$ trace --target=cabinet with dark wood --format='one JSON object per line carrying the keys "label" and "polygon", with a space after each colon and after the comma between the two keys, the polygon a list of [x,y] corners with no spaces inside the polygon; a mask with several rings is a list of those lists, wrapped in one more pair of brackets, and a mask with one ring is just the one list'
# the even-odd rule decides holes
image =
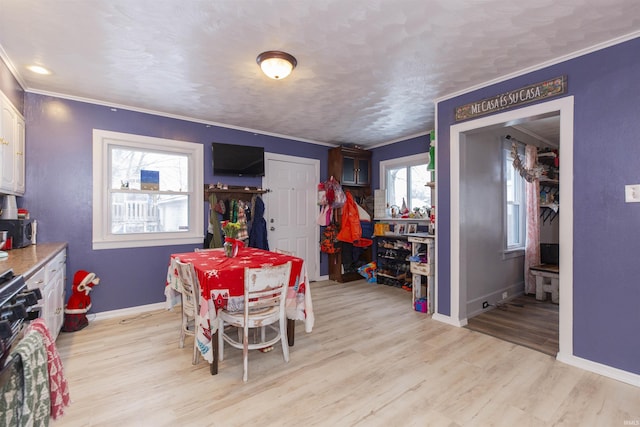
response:
{"label": "cabinet with dark wood", "polygon": [[[371,179],[371,152],[369,151],[348,147],[337,147],[329,151],[329,170],[330,174],[340,181],[343,186],[370,187]],[[331,173],[333,168],[335,174]]]}
{"label": "cabinet with dark wood", "polygon": [[[350,192],[356,202],[360,203],[364,199],[371,196],[371,151],[350,147],[337,147],[329,150],[328,163],[328,177],[333,177],[340,182],[344,191]],[[372,261],[372,254],[371,247],[358,251],[356,258],[352,253],[344,254],[340,252],[333,254],[329,254],[329,278],[338,282],[345,282],[357,280],[362,278],[354,268],[359,265],[365,264]],[[336,209],[333,216],[339,227],[343,209]],[[350,245],[344,245],[346,250],[351,250]],[[366,238],[371,238],[371,236],[362,235]]]}

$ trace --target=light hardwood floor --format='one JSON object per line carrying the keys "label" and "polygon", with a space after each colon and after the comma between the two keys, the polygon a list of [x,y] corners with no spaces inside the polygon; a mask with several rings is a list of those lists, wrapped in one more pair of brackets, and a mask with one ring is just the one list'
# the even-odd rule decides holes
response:
{"label": "light hardwood floor", "polygon": [[72,403],[65,415],[52,426],[339,426],[612,426],[636,425],[640,422],[640,389],[629,385],[563,364],[548,355],[463,328],[446,325],[410,309],[410,295],[404,290],[361,282],[339,284],[330,281],[311,284],[316,323],[313,333],[305,334],[302,323],[298,321],[295,347],[291,348],[291,361],[285,365],[280,348],[267,353],[251,352],[249,356],[249,382],[242,384],[242,352],[227,348],[217,376],[211,376],[205,361],[191,366],[191,339],[179,350],[179,312],[156,311],[129,318],[95,321],[82,331],[61,334],[57,342],[69,381]]}
{"label": "light hardwood floor", "polygon": [[550,300],[544,301],[537,301],[533,295],[522,295],[468,320],[467,328],[479,332],[485,333],[507,341],[537,350],[549,355],[555,356],[559,350],[559,304],[553,304]]}

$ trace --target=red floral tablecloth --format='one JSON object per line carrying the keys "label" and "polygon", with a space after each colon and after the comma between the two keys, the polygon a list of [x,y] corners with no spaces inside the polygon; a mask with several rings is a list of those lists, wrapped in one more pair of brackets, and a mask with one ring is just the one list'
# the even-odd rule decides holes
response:
{"label": "red floral tablecloth", "polygon": [[167,301],[167,308],[171,308],[178,302],[182,289],[174,263],[176,259],[193,264],[201,287],[201,308],[196,337],[201,353],[208,362],[213,363],[211,335],[217,331],[217,309],[243,310],[244,272],[245,267],[255,268],[270,265],[280,265],[292,260],[291,277],[286,302],[287,319],[304,320],[306,333],[312,331],[314,320],[310,290],[304,260],[293,256],[252,248],[241,248],[237,256],[232,258],[226,257],[222,248],[212,250],[172,254],[170,259],[165,290]]}

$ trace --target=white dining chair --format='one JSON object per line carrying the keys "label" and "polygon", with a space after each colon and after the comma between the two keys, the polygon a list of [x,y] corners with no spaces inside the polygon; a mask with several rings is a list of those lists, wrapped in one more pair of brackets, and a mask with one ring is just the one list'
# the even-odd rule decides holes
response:
{"label": "white dining chair", "polygon": [[186,335],[194,336],[192,364],[198,364],[200,352],[197,345],[196,331],[198,326],[199,316],[200,286],[193,264],[189,263],[184,263],[178,260],[174,260],[178,275],[182,288],[181,296],[182,302],[182,315],[179,348],[184,348],[184,343]]}
{"label": "white dining chair", "polygon": [[[244,268],[244,308],[242,312],[232,312],[225,310],[219,311],[218,342],[219,360],[222,361],[224,357],[224,343],[226,342],[235,348],[243,349],[243,382],[248,380],[248,351],[272,346],[280,340],[285,362],[289,362],[289,350],[287,338],[285,302],[291,271],[292,262],[290,261],[285,264],[276,266],[267,266],[256,268]],[[275,336],[264,339],[249,344],[249,329],[261,328],[264,326],[275,332]],[[241,338],[235,339],[229,334],[225,333],[225,326],[241,327],[243,332]]]}

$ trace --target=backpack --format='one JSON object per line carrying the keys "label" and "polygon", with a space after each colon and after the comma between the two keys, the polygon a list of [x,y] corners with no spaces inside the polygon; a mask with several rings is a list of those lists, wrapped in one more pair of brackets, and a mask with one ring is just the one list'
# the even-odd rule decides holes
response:
{"label": "backpack", "polygon": [[340,248],[335,245],[337,241],[337,229],[335,225],[331,224],[325,228],[323,232],[323,236],[320,243],[320,250],[325,253],[331,254],[335,253],[340,252]]}

